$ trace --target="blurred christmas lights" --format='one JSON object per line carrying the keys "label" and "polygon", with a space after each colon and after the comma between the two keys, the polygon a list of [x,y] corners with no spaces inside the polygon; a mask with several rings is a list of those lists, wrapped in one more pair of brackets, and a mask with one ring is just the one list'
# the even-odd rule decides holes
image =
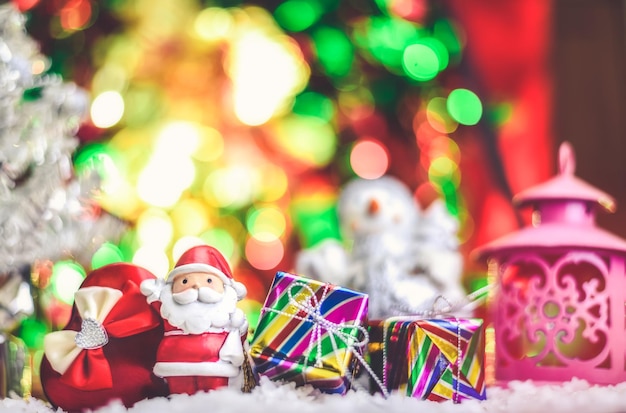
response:
{"label": "blurred christmas lights", "polygon": [[[102,207],[132,224],[118,245],[107,244],[93,257],[92,267],[123,259],[143,266],[163,277],[184,248],[202,242],[216,246],[234,266],[254,270],[265,285],[278,267],[288,271],[294,249],[310,246],[327,238],[341,239],[335,208],[339,186],[355,176],[371,179],[400,171],[395,156],[401,143],[410,160],[418,195],[427,187],[445,200],[449,210],[461,221],[462,237],[467,240],[474,228],[461,191],[461,153],[453,135],[461,126],[477,124],[483,117],[483,101],[470,89],[447,87],[440,74],[454,70],[462,57],[465,39],[456,23],[425,0],[379,0],[354,6],[328,0],[286,0],[271,10],[256,6],[204,5],[194,0],[103,2],[71,0],[59,2],[51,11],[59,23],[51,26],[52,36],[69,38],[98,25],[100,17],[121,22],[117,29],[96,38],[91,45],[93,71],[86,75],[92,95],[89,124],[100,143],[85,143],[75,158],[77,168],[96,168],[103,174],[102,191],[96,198]],[[18,1],[23,10],[37,6],[35,1]]]}

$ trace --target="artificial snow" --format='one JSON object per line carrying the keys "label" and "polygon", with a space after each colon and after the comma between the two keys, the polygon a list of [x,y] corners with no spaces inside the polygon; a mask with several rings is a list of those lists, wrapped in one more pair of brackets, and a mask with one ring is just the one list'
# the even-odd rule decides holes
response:
{"label": "artificial snow", "polygon": [[[263,378],[260,384],[248,395],[232,389],[226,389],[192,395],[173,395],[167,398],[157,398],[141,401],[128,409],[118,402],[113,402],[107,406],[96,409],[93,413],[201,413],[209,412],[248,413],[264,412],[279,413],[339,413],[356,412],[361,413],[398,412],[441,413],[453,412],[474,413],[535,413],[539,412],[554,413],[626,413],[626,383],[610,386],[591,385],[584,380],[574,379],[568,382],[556,384],[537,384],[530,381],[512,381],[505,387],[489,387],[486,401],[466,400],[459,404],[454,404],[450,401],[441,403],[420,400],[394,395],[387,399],[379,395],[371,395],[363,391],[351,392],[344,396],[322,394],[308,386],[297,388],[291,383],[276,383]],[[43,401],[31,398],[27,400],[17,399],[0,399],[0,412],[62,413],[61,409],[53,409]]]}

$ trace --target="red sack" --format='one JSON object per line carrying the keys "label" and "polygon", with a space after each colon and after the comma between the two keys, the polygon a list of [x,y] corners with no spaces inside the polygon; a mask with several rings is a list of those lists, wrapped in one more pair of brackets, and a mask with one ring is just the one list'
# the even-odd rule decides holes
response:
{"label": "red sack", "polygon": [[114,400],[120,400],[128,408],[141,399],[168,395],[166,383],[151,372],[156,360],[156,351],[163,334],[162,318],[147,302],[139,287],[142,281],[154,277],[148,270],[127,263],[116,263],[99,268],[88,275],[75,295],[75,301],[68,325],[61,331],[49,333],[45,338],[44,345],[45,354],[41,365],[40,376],[43,389],[47,398],[54,406],[69,411],[79,411],[104,406]]}

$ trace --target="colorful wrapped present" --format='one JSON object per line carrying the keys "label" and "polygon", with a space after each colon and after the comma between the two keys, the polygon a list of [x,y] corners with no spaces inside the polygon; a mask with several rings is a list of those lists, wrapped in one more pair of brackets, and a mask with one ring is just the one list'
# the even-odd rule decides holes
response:
{"label": "colorful wrapped present", "polygon": [[387,391],[402,394],[420,399],[437,401],[450,400],[457,402],[467,399],[485,400],[486,396],[484,361],[485,346],[483,321],[479,319],[446,318],[436,319],[413,319],[405,317],[395,317],[384,320],[372,320],[369,324],[370,344],[369,342],[370,362],[374,371],[380,376]]}
{"label": "colorful wrapped present", "polygon": [[357,359],[362,359],[361,354],[366,342],[366,324],[368,296],[348,289],[283,272],[277,272],[267,297],[251,344],[250,355],[254,362],[255,372],[271,379],[294,382],[298,385],[309,384],[326,393],[344,393],[348,390]]}

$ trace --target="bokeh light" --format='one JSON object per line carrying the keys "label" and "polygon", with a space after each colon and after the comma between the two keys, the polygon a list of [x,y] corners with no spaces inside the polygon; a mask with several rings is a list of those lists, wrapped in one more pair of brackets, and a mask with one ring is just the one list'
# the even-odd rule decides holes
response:
{"label": "bokeh light", "polygon": [[187,236],[183,236],[177,240],[172,249],[172,256],[173,262],[177,262],[180,257],[182,256],[184,252],[193,247],[207,244],[199,237]]}
{"label": "bokeh light", "polygon": [[81,265],[74,261],[68,260],[59,261],[54,264],[51,282],[52,291],[56,297],[64,303],[71,304],[74,302],[74,294],[79,288],[86,275],[84,268]]}
{"label": "bokeh light", "polygon": [[[271,27],[266,27],[265,31],[254,29],[243,30],[236,38],[236,44],[228,61],[227,70],[233,83],[233,91],[234,113],[241,122],[247,125],[260,125],[266,122],[275,115],[285,111],[295,95],[304,89],[309,76],[309,68],[302,59],[300,50],[291,39],[283,35],[277,35]],[[263,14],[269,23],[271,20],[263,9],[254,9],[255,13]]]}
{"label": "bokeh light", "polygon": [[[311,247],[328,238],[343,240],[336,209],[342,183],[356,176],[371,180],[392,172],[444,198],[449,209],[471,225],[461,192],[460,149],[454,137],[482,116],[482,102],[467,89],[450,90],[450,83],[463,84],[463,74],[454,71],[464,52],[465,33],[446,13],[422,0],[376,0],[374,5],[330,0],[280,0],[271,11],[263,7],[210,2],[161,0],[136,2],[72,0],[55,2],[51,23],[54,37],[67,40],[52,59],[55,70],[69,67],[69,59],[82,59],[72,75],[91,88],[90,122],[81,132],[81,147],[74,162],[78,173],[99,172],[103,183],[94,195],[104,210],[126,221],[130,227],[116,244],[105,242],[90,261],[93,268],[122,259],[131,261],[164,278],[177,258],[189,247],[203,243],[218,247],[234,268],[241,264],[258,291],[268,286],[271,276],[280,264],[289,265],[297,249]],[[98,19],[112,23],[108,33],[101,27],[83,30]],[[39,71],[47,70],[49,64],[43,58],[36,62]],[[407,147],[416,154],[403,153],[403,163],[393,158]],[[66,17],[62,24],[59,11],[64,8]],[[261,303],[250,301],[254,312]],[[79,49],[89,41],[89,49]]]}
{"label": "bokeh light", "polygon": [[175,231],[177,235],[198,235],[210,226],[210,212],[207,205],[199,199],[188,198],[190,199],[183,199],[176,204],[170,213],[172,227]]}
{"label": "bokeh light", "polygon": [[452,133],[457,129],[458,125],[457,121],[450,116],[447,109],[447,102],[445,98],[435,97],[428,102],[427,109],[427,119],[431,127],[435,130],[442,133]]}
{"label": "bokeh light", "polygon": [[200,236],[201,240],[210,245],[218,249],[231,263],[234,261],[236,248],[237,243],[229,231],[223,228],[213,228],[203,232]]}
{"label": "bokeh light", "polygon": [[151,208],[144,211],[137,220],[136,226],[138,239],[141,245],[148,246],[161,250],[165,250],[172,240],[174,230],[170,217],[163,210],[156,208]]}
{"label": "bokeh light", "polygon": [[118,91],[106,91],[97,96],[93,101],[91,107],[91,118],[95,126],[102,128],[108,128],[118,124],[124,113],[124,102],[122,97]]}
{"label": "bokeh light", "polygon": [[335,133],[331,126],[326,122],[316,117],[295,115],[295,114],[284,118],[280,124],[274,126],[276,137],[276,141],[285,154],[295,158],[302,162],[311,166],[323,166],[328,164],[332,159],[335,153],[337,144],[337,138]]}
{"label": "bokeh light", "polygon": [[91,269],[96,269],[104,266],[110,264],[124,261],[124,257],[122,252],[118,246],[109,242],[105,242],[97,250],[92,257],[91,264]]}
{"label": "bokeh light", "polygon": [[191,159],[183,157],[172,156],[162,153],[154,156],[149,163],[141,172],[137,181],[137,192],[140,198],[147,203],[153,206],[167,208],[173,206],[179,199],[182,193],[193,181],[195,177],[195,166]]}
{"label": "bokeh light", "polygon": [[329,122],[335,117],[336,111],[333,101],[328,97],[322,94],[310,91],[297,95],[292,111],[295,114],[306,116],[316,116],[327,122]]}
{"label": "bokeh light", "polygon": [[286,226],[286,218],[281,210],[275,207],[262,207],[258,208],[252,208],[248,213],[246,221],[246,225],[250,234],[259,241],[270,242],[280,238],[285,232]]}
{"label": "bokeh light", "polygon": [[482,116],[483,109],[482,107],[482,103],[475,93],[467,89],[460,88],[452,91],[449,95],[447,101],[447,107],[450,114],[455,120],[464,125],[474,125],[478,123]]}
{"label": "bokeh light", "polygon": [[319,62],[325,72],[332,78],[346,76],[351,70],[354,59],[354,52],[352,44],[344,32],[335,28],[324,26],[316,30],[312,33],[312,37]]}
{"label": "bokeh light", "polygon": [[214,170],[208,175],[204,185],[203,193],[205,198],[210,205],[223,208],[237,208],[251,203],[254,197],[259,181],[257,172],[250,168],[242,165]]}
{"label": "bokeh light", "polygon": [[38,319],[34,317],[30,317],[23,320],[20,327],[20,336],[27,348],[34,350],[42,350],[45,336],[49,332],[47,327],[43,320]]}
{"label": "bokeh light", "polygon": [[389,164],[389,157],[387,149],[378,141],[373,139],[363,139],[355,144],[350,154],[350,164],[356,175],[362,178],[369,179],[375,179],[384,175],[387,171]]}
{"label": "bokeh light", "polygon": [[294,32],[298,32],[306,29],[313,25],[318,20],[322,14],[323,10],[319,1],[313,0],[287,0],[279,5],[274,12],[274,16],[277,22],[286,30]]}
{"label": "bokeh light", "polygon": [[157,248],[151,245],[142,246],[136,250],[132,259],[132,263],[144,268],[149,271],[157,277],[162,278],[166,278],[170,267],[170,262],[167,255],[164,251]]}
{"label": "bokeh light", "polygon": [[436,52],[430,45],[422,43],[416,43],[406,47],[403,54],[403,67],[407,75],[416,80],[421,81],[427,81],[432,79],[437,75],[441,63]]}
{"label": "bokeh light", "polygon": [[194,28],[197,34],[203,39],[209,41],[214,41],[225,37],[232,28],[234,23],[232,16],[227,10],[217,7],[209,7],[199,12],[194,23]]}
{"label": "bokeh light", "polygon": [[356,24],[355,29],[355,42],[370,53],[373,59],[381,63],[386,69],[395,74],[399,74],[403,73],[403,54],[406,47],[418,41],[420,37],[420,28],[413,24],[402,19],[391,16],[369,16]]}
{"label": "bokeh light", "polygon": [[201,162],[209,162],[217,160],[222,156],[224,149],[224,141],[223,137],[219,131],[211,127],[207,127],[198,125],[198,129],[196,150],[190,155],[195,159]]}
{"label": "bokeh light", "polygon": [[69,31],[83,29],[89,22],[92,15],[92,5],[90,0],[68,0],[59,12],[59,17],[61,25],[64,29]]}
{"label": "bokeh light", "polygon": [[281,262],[284,257],[284,247],[281,241],[277,239],[268,242],[260,240],[254,237],[249,237],[245,245],[245,255],[250,265],[260,270],[269,270],[274,268]]}

